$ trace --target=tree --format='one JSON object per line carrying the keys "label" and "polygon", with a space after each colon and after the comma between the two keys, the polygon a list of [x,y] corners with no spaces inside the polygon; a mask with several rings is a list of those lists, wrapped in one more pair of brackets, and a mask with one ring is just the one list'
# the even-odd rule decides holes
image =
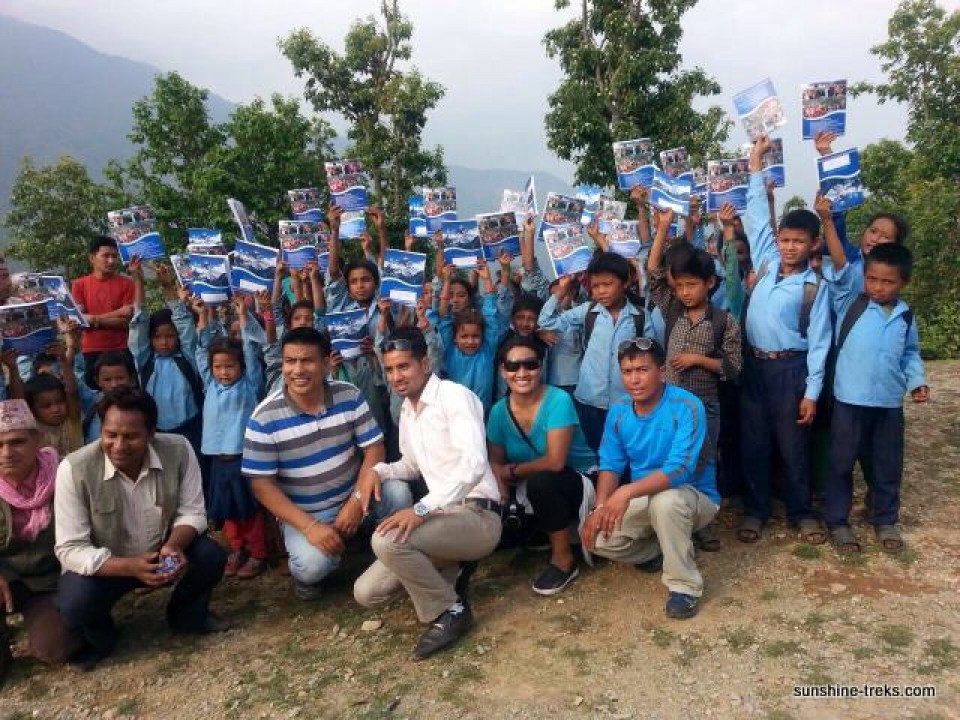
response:
{"label": "tree", "polygon": [[[62,269],[71,278],[88,272],[87,245],[92,236],[107,231],[106,213],[110,210],[129,204],[129,199],[110,184],[99,184],[91,179],[84,165],[72,157],[64,156],[53,164],[37,166],[28,158],[23,158],[11,191],[11,211],[2,219],[12,235],[7,254],[27,263],[30,267],[38,271]],[[110,166],[106,174],[116,178],[117,166]]]}
{"label": "tree", "polygon": [[370,176],[372,196],[384,207],[395,230],[406,216],[408,195],[419,186],[446,183],[446,173],[441,147],[429,150],[422,148],[422,133],[429,112],[445,94],[442,86],[425,78],[413,67],[405,67],[412,57],[412,25],[399,9],[397,0],[383,0],[381,7],[382,22],[371,16],[355,22],[346,35],[343,54],[336,52],[306,29],[297,30],[279,42],[280,49],[290,61],[297,77],[307,77],[304,95],[318,113],[334,112],[340,114],[349,122],[347,155],[359,159]]}
{"label": "tree", "polygon": [[[549,57],[558,59],[565,77],[549,99],[549,109],[545,119],[549,147],[561,158],[576,163],[576,182],[614,185],[615,173],[612,146],[613,141],[648,136],[660,150],[684,144],[694,161],[701,162],[720,150],[732,125],[721,108],[715,106],[702,113],[692,108],[698,97],[717,95],[721,87],[700,68],[682,71],[679,44],[682,34],[680,18],[697,0],[580,0],[580,17],[548,32],[543,40]],[[555,0],[557,9],[569,7],[570,0]]]}
{"label": "tree", "polygon": [[907,136],[911,146],[887,139],[863,148],[861,156],[862,178],[871,195],[865,204],[851,212],[848,224],[852,237],[858,237],[871,214],[878,211],[892,211],[906,216],[913,227],[907,243],[914,255],[913,277],[904,294],[917,313],[923,350],[928,357],[956,357],[960,351],[960,169],[960,10],[949,14],[931,0],[903,0],[888,23],[889,39],[870,51],[879,58],[887,79],[882,83],[858,83],[854,92],[874,92],[882,103],[889,100],[906,104],[909,110]]}
{"label": "tree", "polygon": [[206,106],[208,91],[194,86],[175,73],[157,76],[152,93],[134,104],[134,126],[129,138],[140,148],[126,166],[124,180],[134,189],[130,192],[153,208],[169,249],[183,244],[185,227],[201,225],[232,229],[234,225],[225,201],[229,197],[239,197],[275,240],[278,219],[290,216],[286,190],[302,187],[325,187],[323,162],[333,154],[330,142],[335,135],[328,123],[320,118],[301,115],[299,102],[274,94],[269,104],[257,97],[248,105],[238,105],[225,123],[211,124]]}
{"label": "tree", "polygon": [[803,209],[807,208],[807,202],[802,196],[794,195],[786,200],[783,205],[782,212],[784,214],[796,209]]}

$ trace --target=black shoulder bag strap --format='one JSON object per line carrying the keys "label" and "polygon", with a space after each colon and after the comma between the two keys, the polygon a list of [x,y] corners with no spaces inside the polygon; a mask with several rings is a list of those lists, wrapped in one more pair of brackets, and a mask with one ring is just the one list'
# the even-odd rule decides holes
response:
{"label": "black shoulder bag strap", "polygon": [[534,445],[527,434],[520,425],[515,416],[510,406],[509,395],[504,398],[505,408],[515,428],[527,445],[532,449],[535,455],[539,457],[541,453]]}

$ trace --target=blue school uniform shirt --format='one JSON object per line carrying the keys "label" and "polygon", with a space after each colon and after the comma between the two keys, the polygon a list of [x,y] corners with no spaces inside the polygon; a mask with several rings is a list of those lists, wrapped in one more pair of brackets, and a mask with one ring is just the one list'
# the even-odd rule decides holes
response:
{"label": "blue school uniform shirt", "polygon": [[[547,381],[552,385],[564,387],[574,387],[579,379],[583,350],[583,335],[581,331],[575,330],[568,333],[559,333],[557,342],[548,349],[546,361]],[[530,271],[525,271],[521,280],[522,291],[532,294],[545,301],[550,297],[549,287],[550,283],[539,268],[536,264]],[[580,296],[574,302],[574,306],[589,300],[581,290]]]}
{"label": "blue school uniform shirt", "polygon": [[612,405],[608,414],[599,450],[599,469],[621,475],[629,468],[631,482],[639,480],[657,470],[666,473],[671,489],[690,484],[718,505],[721,500],[716,486],[716,464],[704,450],[706,439],[706,417],[704,405],[697,396],[675,385],[665,384],[662,395],[656,406],[647,415],[639,415],[634,411],[632,399],[626,398]]}
{"label": "blue school uniform shirt", "polygon": [[[834,225],[846,257],[847,265],[851,267],[851,274],[847,280],[855,294],[863,293],[865,288],[864,281],[864,257],[860,248],[850,243],[847,236],[846,219],[846,212],[833,213]],[[824,273],[828,267],[833,268],[832,260],[829,254],[824,254],[823,261]],[[831,309],[833,304],[831,300]]]}
{"label": "blue school uniform shirt", "polygon": [[467,387],[479,397],[486,413],[490,409],[493,398],[494,376],[494,357],[498,341],[502,330],[496,306],[496,294],[485,294],[480,301],[480,307],[485,323],[481,345],[475,353],[470,355],[463,353],[454,342],[455,333],[451,314],[438,318],[437,331],[443,349],[442,378],[451,380]]}
{"label": "blue school uniform shirt", "polygon": [[[620,311],[615,322],[608,309],[599,304],[586,303],[562,312],[558,311],[558,301],[555,295],[546,301],[540,315],[538,325],[542,328],[565,334],[578,331],[584,332],[586,312],[594,312],[597,316],[589,342],[585,348],[574,397],[583,404],[606,410],[624,394],[617,355],[618,348],[621,343],[636,336],[636,324],[634,319],[641,311],[628,301]],[[650,314],[645,312],[644,325],[644,335],[653,336]]]}
{"label": "blue school uniform shirt", "polygon": [[822,389],[825,363],[831,342],[831,326],[828,293],[825,282],[820,282],[811,311],[806,339],[802,337],[799,330],[800,310],[805,282],[817,282],[817,276],[811,268],[785,277],[779,277],[780,255],[769,221],[769,213],[762,173],[758,171],[751,173],[743,224],[748,239],[753,267],[759,272],[765,262],[768,268],[752,289],[744,330],[749,346],[766,351],[794,350],[807,353],[806,361],[808,373],[804,398],[817,401]]}
{"label": "blue school uniform shirt", "polygon": [[[863,313],[852,327],[837,357],[834,385],[834,397],[844,403],[866,407],[895,408],[902,407],[904,394],[926,384],[923,364],[920,354],[917,324],[915,319],[908,324],[905,315],[910,307],[899,298],[890,312],[874,301],[870,301]],[[831,267],[826,269],[824,276],[829,283],[830,297],[837,316],[837,333],[848,311],[859,295],[857,277],[862,275],[858,268],[848,263],[838,271]]]}
{"label": "blue school uniform shirt", "polygon": [[[149,315],[140,307],[136,307],[129,329],[128,345],[134,357],[138,373],[142,375],[143,368],[150,357],[155,356],[153,375],[143,389],[153,397],[158,407],[158,430],[167,431],[175,429],[194,418],[200,411],[189,383],[177,365],[172,355],[156,355],[152,349],[148,333]],[[173,313],[173,321],[180,339],[179,352],[195,370],[196,332],[190,312],[182,301],[168,303]]]}
{"label": "blue school uniform shirt", "polygon": [[204,455],[238,455],[242,453],[246,425],[261,396],[263,387],[263,373],[260,365],[259,346],[247,332],[247,328],[253,321],[248,320],[241,333],[245,369],[240,378],[229,385],[222,384],[213,377],[209,356],[209,350],[213,335],[205,329],[200,332],[195,357],[198,370],[205,389],[201,451]]}
{"label": "blue school uniform shirt", "polygon": [[573,426],[574,430],[565,465],[581,472],[591,471],[596,465],[597,457],[588,445],[580,424],[573,401],[567,393],[548,384],[527,435],[537,452],[524,440],[509,414],[506,404],[507,398],[500,399],[492,408],[487,424],[487,437],[490,442],[503,446],[508,462],[521,463],[537,459],[546,455],[548,431]]}

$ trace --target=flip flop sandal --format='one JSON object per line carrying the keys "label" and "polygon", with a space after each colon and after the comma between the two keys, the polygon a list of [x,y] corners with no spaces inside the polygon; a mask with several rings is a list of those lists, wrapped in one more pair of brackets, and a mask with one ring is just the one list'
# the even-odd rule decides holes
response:
{"label": "flip flop sandal", "polygon": [[862,549],[860,544],[852,530],[849,526],[840,526],[829,530],[829,535],[831,543],[840,554],[849,555],[859,553]]}
{"label": "flip flop sandal", "polygon": [[811,518],[799,521],[798,526],[801,539],[806,543],[810,545],[819,545],[824,543],[827,538],[827,534],[819,521]]}
{"label": "flip flop sandal", "polygon": [[894,525],[884,525],[875,527],[876,538],[884,551],[890,554],[895,554],[899,553],[904,549],[905,545],[899,530]]}
{"label": "flip flop sandal", "polygon": [[748,517],[744,517],[737,531],[737,537],[741,542],[749,544],[756,543],[760,538],[762,530],[763,524],[758,518]]}

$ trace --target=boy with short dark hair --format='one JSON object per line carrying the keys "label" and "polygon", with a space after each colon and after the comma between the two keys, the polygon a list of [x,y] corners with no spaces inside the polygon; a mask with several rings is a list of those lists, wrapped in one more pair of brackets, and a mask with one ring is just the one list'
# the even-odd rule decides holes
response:
{"label": "boy with short dark hair", "polygon": [[560,291],[549,298],[542,308],[538,323],[541,329],[565,333],[583,331],[584,356],[574,396],[580,421],[591,449],[598,450],[608,408],[624,394],[624,388],[615,351],[622,342],[638,336],[652,336],[653,330],[648,317],[641,306],[634,305],[627,296],[630,274],[628,261],[614,252],[600,252],[595,254],[587,268],[590,290],[591,302],[560,312],[558,305],[568,286],[574,280],[574,276],[562,276],[558,283]]}
{"label": "boy with short dark hair", "polygon": [[[876,243],[864,259],[863,273],[853,262],[846,262],[844,251],[829,212],[824,212],[826,244],[834,263],[824,272],[837,320],[829,471],[824,516],[832,541],[841,553],[856,553],[862,549],[848,522],[853,490],[852,472],[855,461],[873,470],[867,510],[877,538],[885,552],[898,553],[905,547],[896,525],[899,515],[904,446],[903,395],[909,391],[915,403],[925,402],[929,396],[920,355],[917,327],[911,310],[899,295],[911,278],[912,258],[908,248],[896,243]],[[830,201],[818,197],[818,209]]]}
{"label": "boy with short dark hair", "polygon": [[771,144],[764,134],[754,144],[749,160],[750,177],[744,223],[756,277],[750,296],[744,304],[742,323],[746,339],[741,398],[742,451],[746,485],[745,514],[737,535],[742,542],[756,543],[771,512],[770,487],[770,462],[775,444],[784,463],[784,497],[789,521],[798,526],[802,540],[813,545],[823,543],[827,536],[812,513],[810,493],[810,427],[814,420],[830,344],[831,324],[826,287],[808,263],[821,229],[817,215],[807,210],[795,210],[785,214],[775,235],[771,228],[761,168],[763,155]]}

